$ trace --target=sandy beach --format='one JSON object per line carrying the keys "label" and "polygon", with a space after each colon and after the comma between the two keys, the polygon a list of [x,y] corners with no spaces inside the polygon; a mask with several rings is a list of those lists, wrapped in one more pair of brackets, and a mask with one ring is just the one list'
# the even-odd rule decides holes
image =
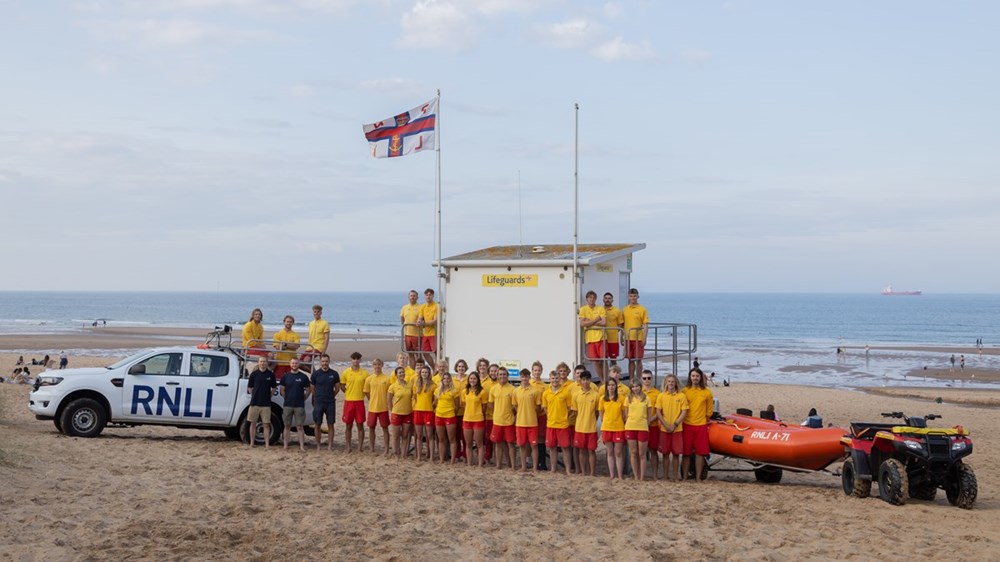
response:
{"label": "sandy beach", "polygon": [[[867,392],[794,385],[746,384],[712,388],[724,412],[773,404],[785,420],[798,423],[810,407],[817,407],[826,421],[845,428],[851,420],[876,421],[881,410],[942,414],[941,425],[962,425],[972,431],[976,451],[969,459],[979,478],[979,499],[972,511],[951,507],[941,492],[933,503],[913,500],[899,508],[875,498],[857,499],[843,495],[839,478],[828,474],[787,474],[779,485],[755,483],[752,473],[712,471],[707,483],[637,482],[437,465],[343,452],[343,425],[337,425],[338,448],[331,452],[250,449],[215,432],[158,427],[109,428],[97,439],[70,438],[57,433],[52,423],[35,420],[26,407],[28,386],[0,384],[0,444],[4,484],[0,489],[5,524],[0,527],[0,558],[13,560],[360,559],[399,560],[461,559],[784,560],[857,559],[904,560],[942,556],[973,560],[995,559],[1000,543],[996,530],[1000,524],[1000,437],[989,432],[1000,425],[1000,391],[952,388],[877,388]],[[7,374],[16,357],[3,349],[84,349],[99,337],[107,350],[146,346],[151,338],[163,346],[162,333],[117,334],[98,332],[63,336],[0,336],[0,369]],[[396,347],[389,341],[335,343],[335,356],[347,355],[355,345],[370,344],[370,356],[394,357]],[[111,358],[73,355],[70,366],[105,365]],[[597,467],[607,473],[601,446]],[[170,337],[200,339],[193,334],[176,333]]]}

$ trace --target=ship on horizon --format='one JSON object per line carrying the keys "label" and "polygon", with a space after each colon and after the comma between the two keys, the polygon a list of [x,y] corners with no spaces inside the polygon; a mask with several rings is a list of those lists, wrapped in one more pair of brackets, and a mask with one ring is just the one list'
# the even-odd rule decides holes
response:
{"label": "ship on horizon", "polygon": [[917,296],[922,295],[922,290],[898,291],[894,291],[891,285],[889,285],[884,289],[883,289],[881,294],[884,296]]}

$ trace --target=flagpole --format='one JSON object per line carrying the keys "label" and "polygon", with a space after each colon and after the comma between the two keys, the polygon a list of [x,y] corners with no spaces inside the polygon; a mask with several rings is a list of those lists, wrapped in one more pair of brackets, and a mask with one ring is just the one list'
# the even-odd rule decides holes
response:
{"label": "flagpole", "polygon": [[[578,184],[578,127],[579,103],[574,104],[575,111],[574,156],[574,221],[573,244],[573,262],[574,318],[581,307],[579,298],[580,294],[578,272],[578,225],[579,221]],[[578,324],[574,331],[575,335],[574,339],[575,343],[576,357],[575,365],[581,364],[580,351],[580,329]]]}
{"label": "flagpole", "polygon": [[436,251],[437,273],[437,292],[440,305],[440,309],[436,319],[438,325],[436,331],[438,341],[437,350],[438,358],[446,357],[443,346],[444,338],[444,330],[443,313],[446,308],[443,287],[442,244],[441,179],[441,90],[437,89],[437,109],[435,137],[436,167],[436,231],[437,242]]}

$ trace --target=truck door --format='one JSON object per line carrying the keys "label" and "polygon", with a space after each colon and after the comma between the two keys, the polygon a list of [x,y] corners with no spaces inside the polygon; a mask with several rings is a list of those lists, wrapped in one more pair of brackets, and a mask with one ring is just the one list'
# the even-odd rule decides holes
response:
{"label": "truck door", "polygon": [[238,389],[238,378],[230,376],[230,361],[228,356],[210,354],[192,353],[190,357],[190,367],[185,394],[185,420],[191,423],[224,424],[228,422],[231,416],[236,393]]}
{"label": "truck door", "polygon": [[186,377],[182,375],[183,352],[166,352],[153,355],[130,366],[123,382],[122,406],[123,418],[141,421],[161,420],[172,418],[179,418],[183,407],[184,381]]}

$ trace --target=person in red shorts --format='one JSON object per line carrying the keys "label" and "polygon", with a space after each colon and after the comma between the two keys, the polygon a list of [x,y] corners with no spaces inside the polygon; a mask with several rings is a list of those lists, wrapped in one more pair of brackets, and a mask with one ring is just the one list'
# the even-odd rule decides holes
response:
{"label": "person in red shorts", "polygon": [[457,449],[456,433],[457,429],[457,415],[459,410],[460,398],[459,390],[455,386],[451,374],[445,369],[440,375],[440,382],[435,391],[433,404],[435,409],[435,427],[437,435],[439,458],[442,465],[448,457],[453,465],[456,461]]}
{"label": "person in red shorts", "polygon": [[388,398],[388,388],[392,382],[390,376],[382,372],[383,364],[381,359],[377,358],[372,361],[373,372],[366,380],[364,384],[364,393],[368,401],[367,425],[369,429],[369,444],[371,453],[375,453],[376,425],[382,427],[384,448],[384,455],[388,457],[390,453],[389,442],[389,424],[390,420]]}
{"label": "person in red shorts", "polygon": [[406,456],[413,425],[413,386],[406,381],[406,367],[398,366],[394,372],[394,380],[387,390],[388,405],[390,409],[390,421],[392,444],[392,450],[400,459]]}
{"label": "person in red shorts", "polygon": [[362,356],[359,352],[354,352],[350,355],[352,365],[341,374],[341,383],[344,389],[344,409],[342,420],[346,424],[345,441],[348,455],[353,452],[352,437],[353,426],[357,425],[357,433],[360,453],[364,448],[364,439],[363,426],[366,420],[366,413],[364,400],[365,396],[364,392],[365,382],[370,375],[368,371],[361,368],[360,363]]}
{"label": "person in red shorts", "polygon": [[598,376],[603,384],[605,377],[604,363],[605,353],[605,311],[603,307],[596,306],[596,292],[589,290],[586,294],[587,304],[579,309],[579,324],[583,332],[584,341],[586,345],[586,358],[593,361]]}
{"label": "person in red shorts", "polygon": [[520,373],[522,383],[514,390],[513,406],[516,418],[515,425],[516,444],[520,449],[522,455],[519,463],[516,458],[516,452],[512,456],[514,466],[517,471],[524,469],[530,455],[530,467],[533,472],[537,472],[538,462],[537,446],[538,442],[538,420],[541,407],[541,392],[531,385],[529,379],[531,372],[523,368]]}
{"label": "person in red shorts", "polygon": [[429,288],[424,291],[425,299],[425,303],[421,306],[420,313],[417,324],[421,329],[421,352],[429,354],[432,362],[436,360],[436,331],[438,320],[438,313],[439,309],[438,305],[434,300],[434,290]]}
{"label": "person in red shorts", "polygon": [[647,396],[643,391],[641,382],[634,379],[630,381],[630,392],[625,401],[625,437],[630,453],[632,466],[635,479],[641,481],[645,479],[646,465],[646,455],[648,444],[649,426],[651,419],[655,419],[653,415],[653,409]]}
{"label": "person in red shorts", "polygon": [[623,452],[625,432],[624,404],[625,396],[618,393],[618,381],[614,378],[609,378],[605,386],[605,391],[599,402],[598,409],[602,414],[601,435],[606,448],[609,477],[613,479],[623,479],[624,465]]}
{"label": "person in red shorts", "polygon": [[605,313],[606,358],[610,365],[616,365],[616,359],[620,356],[620,342],[623,336],[621,329],[623,325],[621,310],[614,306],[614,296],[609,291],[603,294],[603,306]]}
{"label": "person in red shorts", "polygon": [[495,383],[495,372],[491,375],[491,366],[489,362],[486,358],[480,358],[477,362],[477,368],[476,372],[479,376],[479,380],[484,392],[484,402],[486,405],[484,434],[482,442],[477,442],[476,446],[484,449],[484,459],[487,464],[492,463],[494,446],[491,440],[491,434],[493,425],[492,416],[492,406],[488,402],[490,391]]}
{"label": "person in red shorts", "polygon": [[659,480],[659,446],[660,426],[656,413],[657,403],[660,392],[653,384],[653,373],[649,370],[644,370],[641,377],[642,391],[646,396],[653,411],[653,415],[649,425],[649,431],[648,450],[652,468],[653,480]]}
{"label": "person in red shorts", "polygon": [[[467,377],[466,388],[462,395],[463,423],[463,433],[467,444],[475,444],[478,458],[478,465],[481,469],[485,464],[485,452],[484,441],[487,395],[481,384],[478,372],[473,372]],[[472,466],[472,455],[467,453],[466,458],[468,466]]]}
{"label": "person in red shorts", "polygon": [[496,468],[501,470],[505,458],[513,469],[513,454],[510,449],[516,442],[515,419],[513,406],[514,394],[514,387],[508,383],[509,376],[506,369],[498,368],[497,373],[497,382],[490,391],[489,402],[493,408],[493,426],[491,436],[491,440],[494,444],[496,451]]}
{"label": "person in red shorts", "polygon": [[707,388],[705,374],[698,368],[693,368],[689,372],[687,385],[683,392],[688,401],[689,407],[688,413],[683,423],[683,441],[682,480],[688,478],[691,454],[695,456],[695,481],[702,482],[706,456],[710,454],[707,423],[712,414],[714,403],[712,392]]}
{"label": "person in red shorts", "polygon": [[556,472],[558,467],[557,456],[558,449],[562,447],[563,455],[563,462],[566,475],[570,475],[570,447],[569,414],[571,403],[573,399],[572,392],[557,373],[543,395],[542,405],[545,412],[546,424],[546,441],[548,445],[549,461],[552,473]]}
{"label": "person in red shorts", "polygon": [[642,370],[642,360],[644,356],[644,348],[648,333],[649,318],[647,309],[638,303],[639,293],[637,289],[631,288],[628,295],[628,304],[622,310],[623,329],[625,333],[625,341],[626,347],[625,354],[629,361],[629,367],[630,379],[637,377]]}
{"label": "person in red shorts", "polygon": [[413,384],[413,402],[414,428],[416,447],[415,461],[420,461],[422,456],[423,442],[427,442],[427,458],[431,460],[433,453],[432,449],[434,426],[434,395],[436,388],[432,377],[430,368],[426,365],[421,365],[418,369],[418,375]]}
{"label": "person in red shorts", "polygon": [[420,342],[421,328],[417,326],[421,311],[421,306],[418,302],[418,293],[414,290],[410,290],[408,294],[408,303],[402,306],[400,310],[400,323],[403,327],[404,339],[404,348],[409,354],[411,361],[415,360],[420,351]]}
{"label": "person in red shorts", "polygon": [[578,474],[594,476],[596,471],[597,424],[599,404],[601,397],[595,386],[591,382],[592,375],[584,369],[578,376],[579,389],[572,396],[572,409],[576,414],[574,439],[574,448],[578,454],[577,469]]}
{"label": "person in red shorts", "polygon": [[676,482],[679,478],[679,471],[683,453],[683,423],[689,408],[686,396],[681,392],[678,378],[671,373],[665,380],[663,390],[657,399],[656,407],[658,420],[661,426],[660,445],[660,451],[664,457],[664,467],[665,479]]}

